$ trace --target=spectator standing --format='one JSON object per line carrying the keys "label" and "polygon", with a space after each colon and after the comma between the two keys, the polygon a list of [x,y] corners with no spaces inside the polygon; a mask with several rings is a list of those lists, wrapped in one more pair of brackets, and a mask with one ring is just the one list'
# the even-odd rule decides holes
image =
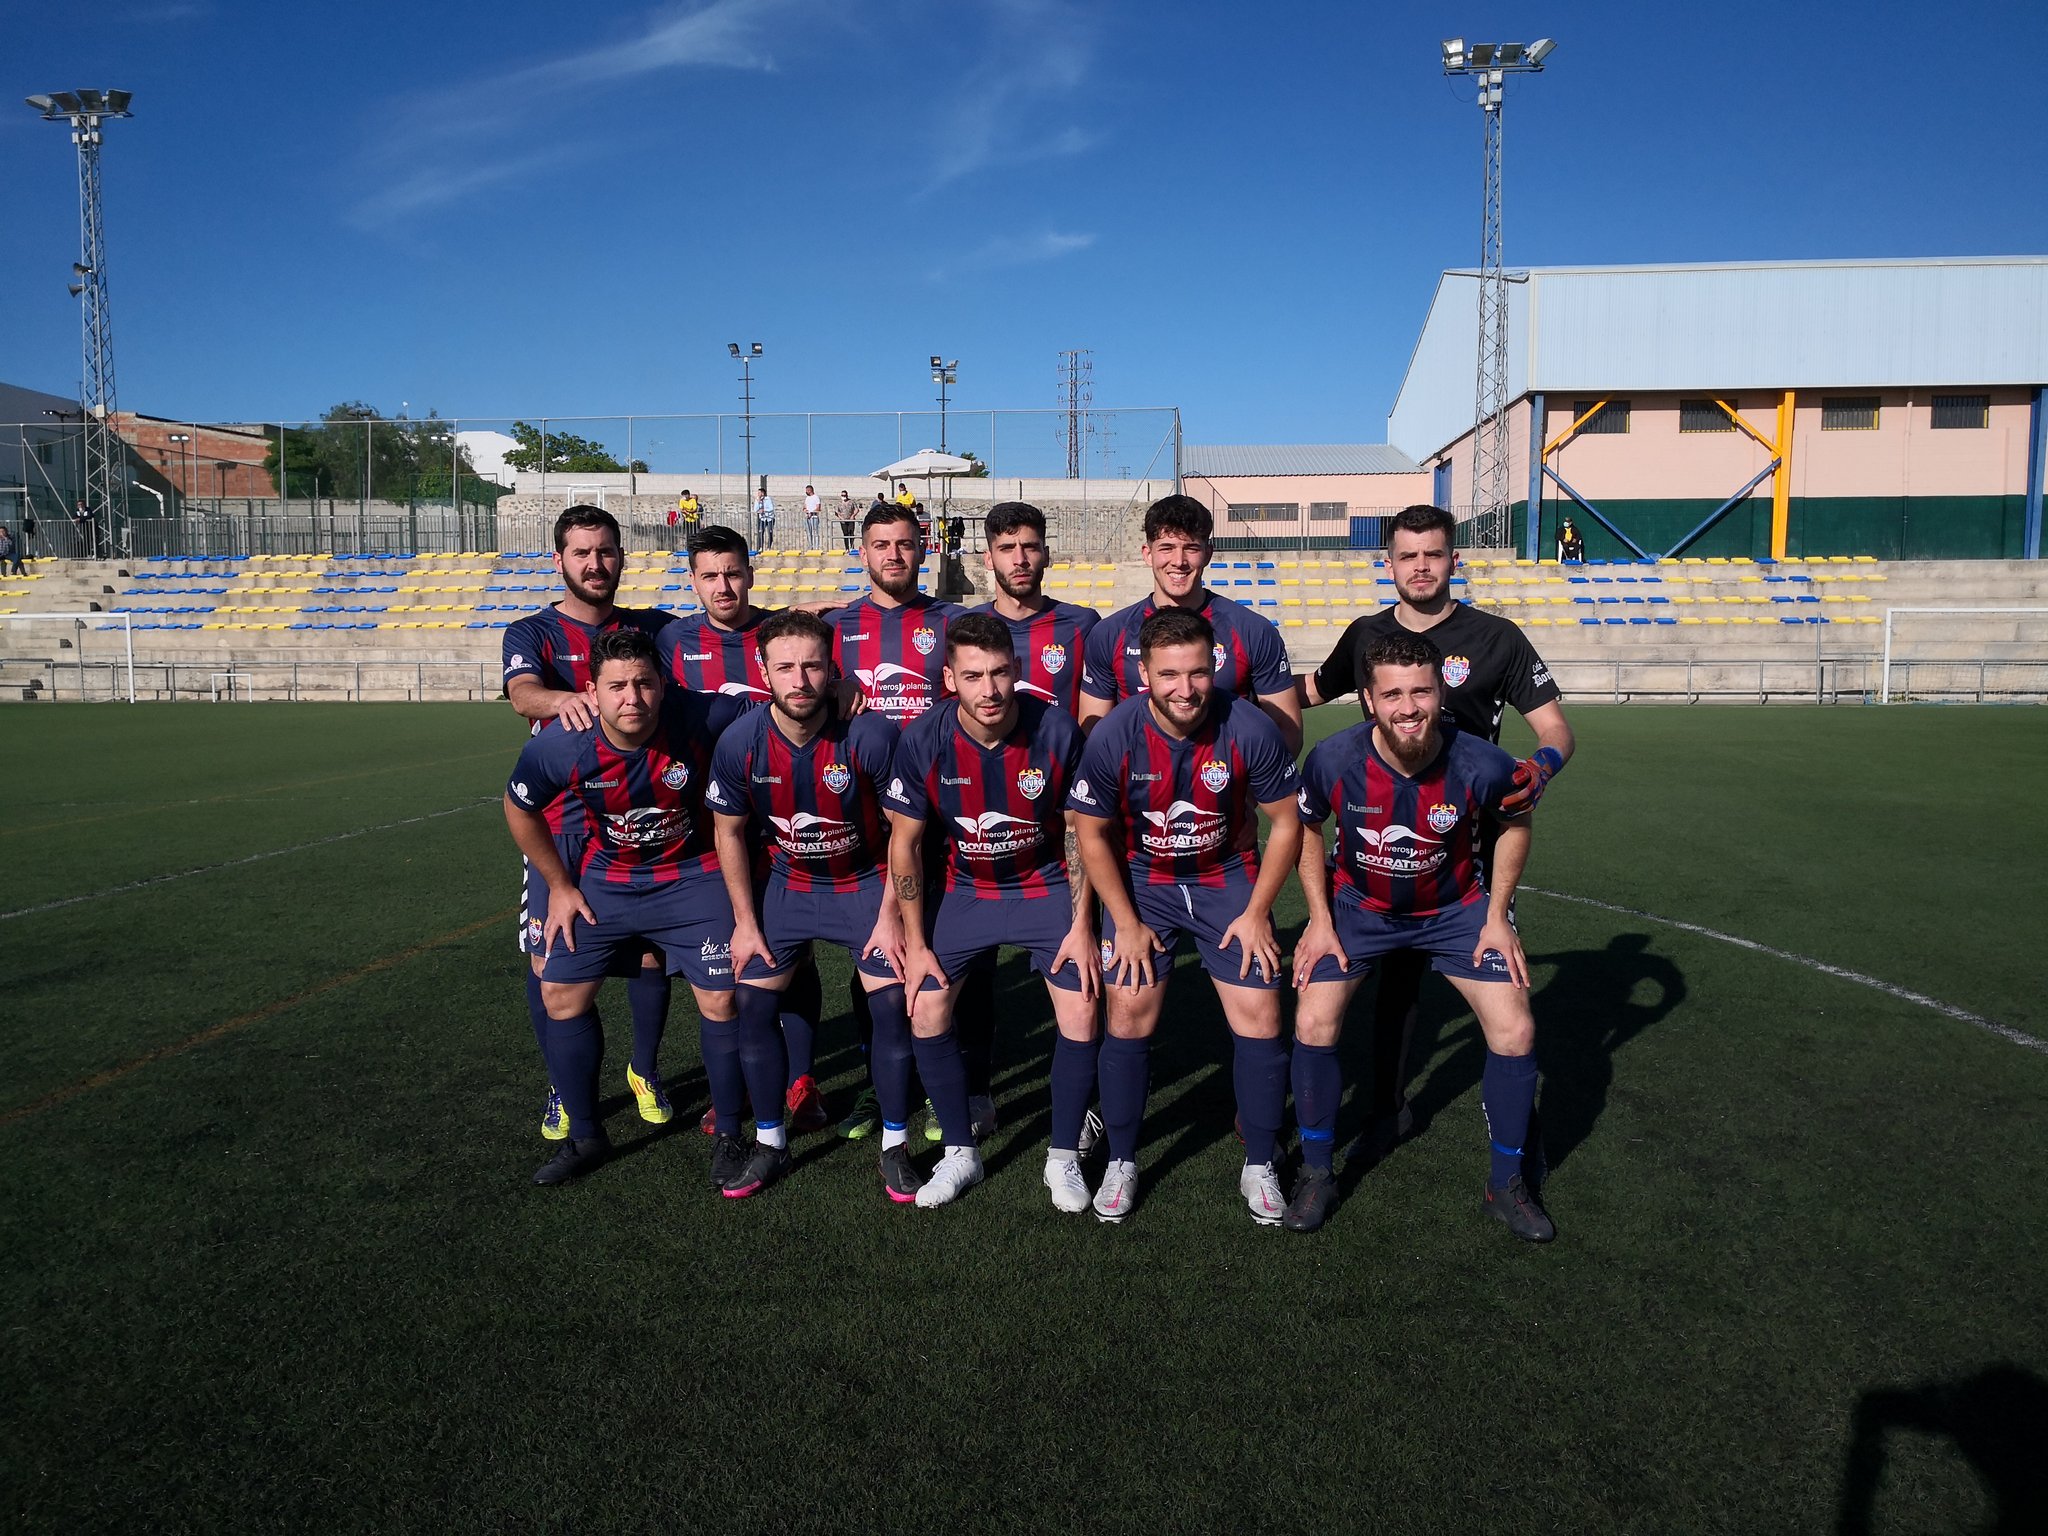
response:
{"label": "spectator standing", "polygon": [[12,534],[6,527],[0,525],[0,574],[23,575],[27,574],[21,558],[20,548],[16,543]]}
{"label": "spectator standing", "polygon": [[858,508],[851,500],[849,492],[842,488],[838,514],[844,550],[851,553],[856,547],[856,527]]}
{"label": "spectator standing", "polygon": [[691,489],[685,487],[678,500],[677,512],[683,547],[687,549],[701,526],[702,511],[700,502]]}
{"label": "spectator standing", "polygon": [[806,549],[814,549],[818,547],[821,511],[821,500],[813,485],[806,485],[803,499]]}
{"label": "spectator standing", "polygon": [[772,497],[767,490],[764,483],[755,505],[757,531],[756,548],[761,551],[770,548],[774,541],[777,509]]}
{"label": "spectator standing", "polygon": [[80,544],[80,557],[89,559],[98,557],[98,531],[95,513],[80,496],[72,514],[72,523]]}

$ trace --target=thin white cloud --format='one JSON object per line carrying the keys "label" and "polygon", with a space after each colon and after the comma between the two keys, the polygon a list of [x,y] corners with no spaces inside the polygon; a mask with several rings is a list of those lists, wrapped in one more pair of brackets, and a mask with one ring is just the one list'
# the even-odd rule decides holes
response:
{"label": "thin white cloud", "polygon": [[992,239],[932,271],[929,275],[933,281],[942,281],[959,274],[1038,264],[1057,260],[1093,247],[1098,237],[1092,232],[1067,232],[1046,230],[1033,234]]}
{"label": "thin white cloud", "polygon": [[1074,107],[1090,77],[1097,49],[1099,24],[1093,11],[1063,0],[998,0],[989,8],[990,36],[981,44],[980,61],[957,78],[943,119],[928,192],[937,190],[994,165],[1078,154],[1095,145],[1096,137],[1077,125],[1057,120]]}

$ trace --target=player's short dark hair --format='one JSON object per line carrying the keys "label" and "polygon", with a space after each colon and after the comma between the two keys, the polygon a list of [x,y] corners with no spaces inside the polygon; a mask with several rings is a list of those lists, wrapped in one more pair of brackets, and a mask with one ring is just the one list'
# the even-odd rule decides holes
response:
{"label": "player's short dark hair", "polygon": [[1156,610],[1141,623],[1138,638],[1141,657],[1148,657],[1158,647],[1200,643],[1206,654],[1212,649],[1215,643],[1213,628],[1207,618],[1197,612],[1175,606]]}
{"label": "player's short dark hair", "polygon": [[1158,499],[1148,507],[1143,523],[1143,539],[1148,544],[1164,533],[1174,533],[1205,543],[1209,542],[1213,533],[1213,517],[1208,508],[1192,496],[1176,493]]}
{"label": "player's short dark hair", "polygon": [[1440,533],[1445,537],[1447,547],[1454,548],[1456,541],[1456,519],[1450,511],[1428,504],[1414,504],[1404,508],[1389,521],[1386,532],[1390,544],[1393,532],[1402,531],[1419,534]]}
{"label": "player's short dark hair", "polygon": [[1044,540],[1046,535],[1046,520],[1042,511],[1032,504],[1021,501],[1003,501],[992,506],[985,520],[985,538],[991,543],[1000,536],[1011,534],[1021,528],[1031,528]]}
{"label": "player's short dark hair", "polygon": [[694,570],[695,558],[701,554],[719,555],[726,554],[738,555],[744,563],[751,564],[751,551],[745,537],[736,530],[722,525],[710,525],[693,534],[688,541],[687,548],[690,567]]}
{"label": "player's short dark hair", "polygon": [[1358,659],[1359,685],[1362,691],[1370,692],[1375,666],[1427,666],[1440,675],[1444,656],[1436,644],[1425,635],[1402,630],[1374,637]]}
{"label": "player's short dark hair", "polygon": [[832,654],[833,629],[816,614],[802,609],[782,609],[763,620],[756,630],[757,651],[765,663],[770,643],[780,639],[794,637],[814,640],[820,644],[828,660]]}
{"label": "player's short dark hair", "polygon": [[604,631],[595,637],[590,647],[590,660],[593,677],[597,676],[606,662],[621,661],[635,663],[643,662],[660,674],[661,668],[658,650],[652,638],[639,629],[621,626]]}
{"label": "player's short dark hair", "polygon": [[600,528],[608,530],[614,543],[622,546],[620,527],[615,517],[603,508],[589,504],[576,504],[566,508],[557,519],[554,526],[554,549],[559,554],[565,547],[571,530],[586,528]]}
{"label": "player's short dark hair", "polygon": [[949,661],[958,648],[969,647],[1014,656],[1015,652],[1014,636],[1008,625],[994,614],[985,612],[970,612],[950,621],[947,627],[947,653]]}
{"label": "player's short dark hair", "polygon": [[899,522],[906,522],[916,527],[918,520],[911,509],[893,501],[878,501],[864,516],[861,526],[861,533],[863,542],[871,530],[877,526]]}

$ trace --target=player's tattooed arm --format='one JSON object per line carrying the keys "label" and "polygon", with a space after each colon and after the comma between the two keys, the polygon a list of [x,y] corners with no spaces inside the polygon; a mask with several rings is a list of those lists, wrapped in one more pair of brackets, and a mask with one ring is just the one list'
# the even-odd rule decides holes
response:
{"label": "player's tattooed arm", "polygon": [[1092,921],[1093,894],[1081,853],[1080,840],[1075,818],[1070,812],[1067,817],[1064,841],[1064,862],[1070,886],[1072,916],[1076,925]]}
{"label": "player's tattooed arm", "polygon": [[921,892],[919,877],[915,874],[899,874],[894,878],[899,902],[914,902],[919,899]]}

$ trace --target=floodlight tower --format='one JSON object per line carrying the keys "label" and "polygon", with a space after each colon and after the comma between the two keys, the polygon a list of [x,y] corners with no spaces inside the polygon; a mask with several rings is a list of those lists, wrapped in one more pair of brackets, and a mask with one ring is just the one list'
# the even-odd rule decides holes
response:
{"label": "floodlight tower", "polygon": [[957,383],[958,360],[944,361],[940,354],[931,354],[930,361],[932,380],[940,389],[938,400],[941,406],[941,435],[939,443],[939,452],[947,452],[946,421],[950,387]]}
{"label": "floodlight tower", "polygon": [[743,371],[743,434],[748,511],[750,516],[757,494],[754,487],[751,470],[752,424],[751,363],[763,355],[764,349],[761,343],[754,341],[744,353],[737,342],[728,342],[729,355],[742,363]]}
{"label": "floodlight tower", "polygon": [[126,474],[117,472],[112,419],[117,407],[101,201],[100,157],[102,120],[129,116],[130,91],[92,89],[32,95],[25,102],[47,121],[68,121],[77,150],[81,224],[81,250],[69,291],[82,300],[85,500],[95,514],[111,520],[117,511],[115,491],[123,491],[118,510],[125,512]]}
{"label": "floodlight tower", "polygon": [[1475,403],[1473,490],[1474,518],[1486,517],[1486,529],[1504,528],[1509,496],[1507,281],[1503,257],[1502,212],[1502,96],[1506,73],[1539,72],[1556,42],[1545,37],[1533,43],[1467,44],[1460,38],[1442,42],[1444,74],[1474,77],[1484,121],[1484,191],[1478,306],[1479,317]]}

